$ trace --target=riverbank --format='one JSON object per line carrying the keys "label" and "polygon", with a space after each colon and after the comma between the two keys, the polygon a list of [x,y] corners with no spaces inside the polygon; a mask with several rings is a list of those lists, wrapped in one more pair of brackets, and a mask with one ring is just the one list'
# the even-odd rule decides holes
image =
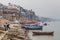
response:
{"label": "riverbank", "polygon": [[17,28],[13,27],[15,28],[10,28],[6,34],[3,38],[2,40],[30,40],[26,32],[25,31],[27,30],[23,29],[22,29],[18,27]]}
{"label": "riverbank", "polygon": [[11,26],[14,24],[10,24],[10,29],[9,29],[6,31],[5,31],[3,26],[0,26],[0,40],[31,40],[28,35],[28,34],[27,30],[21,28],[21,27],[20,23],[19,26]]}

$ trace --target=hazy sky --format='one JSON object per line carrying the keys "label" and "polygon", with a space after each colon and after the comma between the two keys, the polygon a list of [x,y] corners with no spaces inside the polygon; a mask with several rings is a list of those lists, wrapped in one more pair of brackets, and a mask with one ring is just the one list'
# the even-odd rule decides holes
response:
{"label": "hazy sky", "polygon": [[7,5],[9,2],[12,3],[17,4],[23,7],[24,8],[29,9],[33,9],[31,10],[35,11],[38,16],[48,17],[53,18],[60,19],[60,0],[0,0],[0,3]]}

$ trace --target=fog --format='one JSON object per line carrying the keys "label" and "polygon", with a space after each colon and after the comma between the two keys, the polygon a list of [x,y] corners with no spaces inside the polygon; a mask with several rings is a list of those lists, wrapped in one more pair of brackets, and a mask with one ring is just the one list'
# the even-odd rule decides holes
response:
{"label": "fog", "polygon": [[0,0],[0,4],[1,3],[5,5],[8,5],[9,2],[12,3],[22,6],[22,7],[30,10],[31,8],[34,12],[35,10],[36,15],[46,17],[53,18],[60,19],[60,0]]}

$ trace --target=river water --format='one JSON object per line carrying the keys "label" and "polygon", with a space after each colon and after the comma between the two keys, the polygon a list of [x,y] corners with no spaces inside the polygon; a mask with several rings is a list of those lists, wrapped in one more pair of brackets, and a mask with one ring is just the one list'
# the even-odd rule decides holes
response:
{"label": "river water", "polygon": [[[29,37],[33,40],[60,40],[60,22],[48,22],[49,25],[45,26],[43,26],[43,30],[33,30],[29,30],[29,34],[28,32]],[[33,35],[32,31],[54,31],[54,36],[49,36],[45,35],[41,36],[43,35],[36,36],[33,36]]]}

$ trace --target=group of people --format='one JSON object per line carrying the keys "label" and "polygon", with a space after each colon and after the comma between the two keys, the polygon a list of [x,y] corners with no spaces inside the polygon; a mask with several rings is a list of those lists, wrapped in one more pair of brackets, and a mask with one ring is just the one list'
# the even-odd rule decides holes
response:
{"label": "group of people", "polygon": [[4,28],[6,32],[10,27],[8,26],[10,25],[6,23],[5,25],[4,23]]}

